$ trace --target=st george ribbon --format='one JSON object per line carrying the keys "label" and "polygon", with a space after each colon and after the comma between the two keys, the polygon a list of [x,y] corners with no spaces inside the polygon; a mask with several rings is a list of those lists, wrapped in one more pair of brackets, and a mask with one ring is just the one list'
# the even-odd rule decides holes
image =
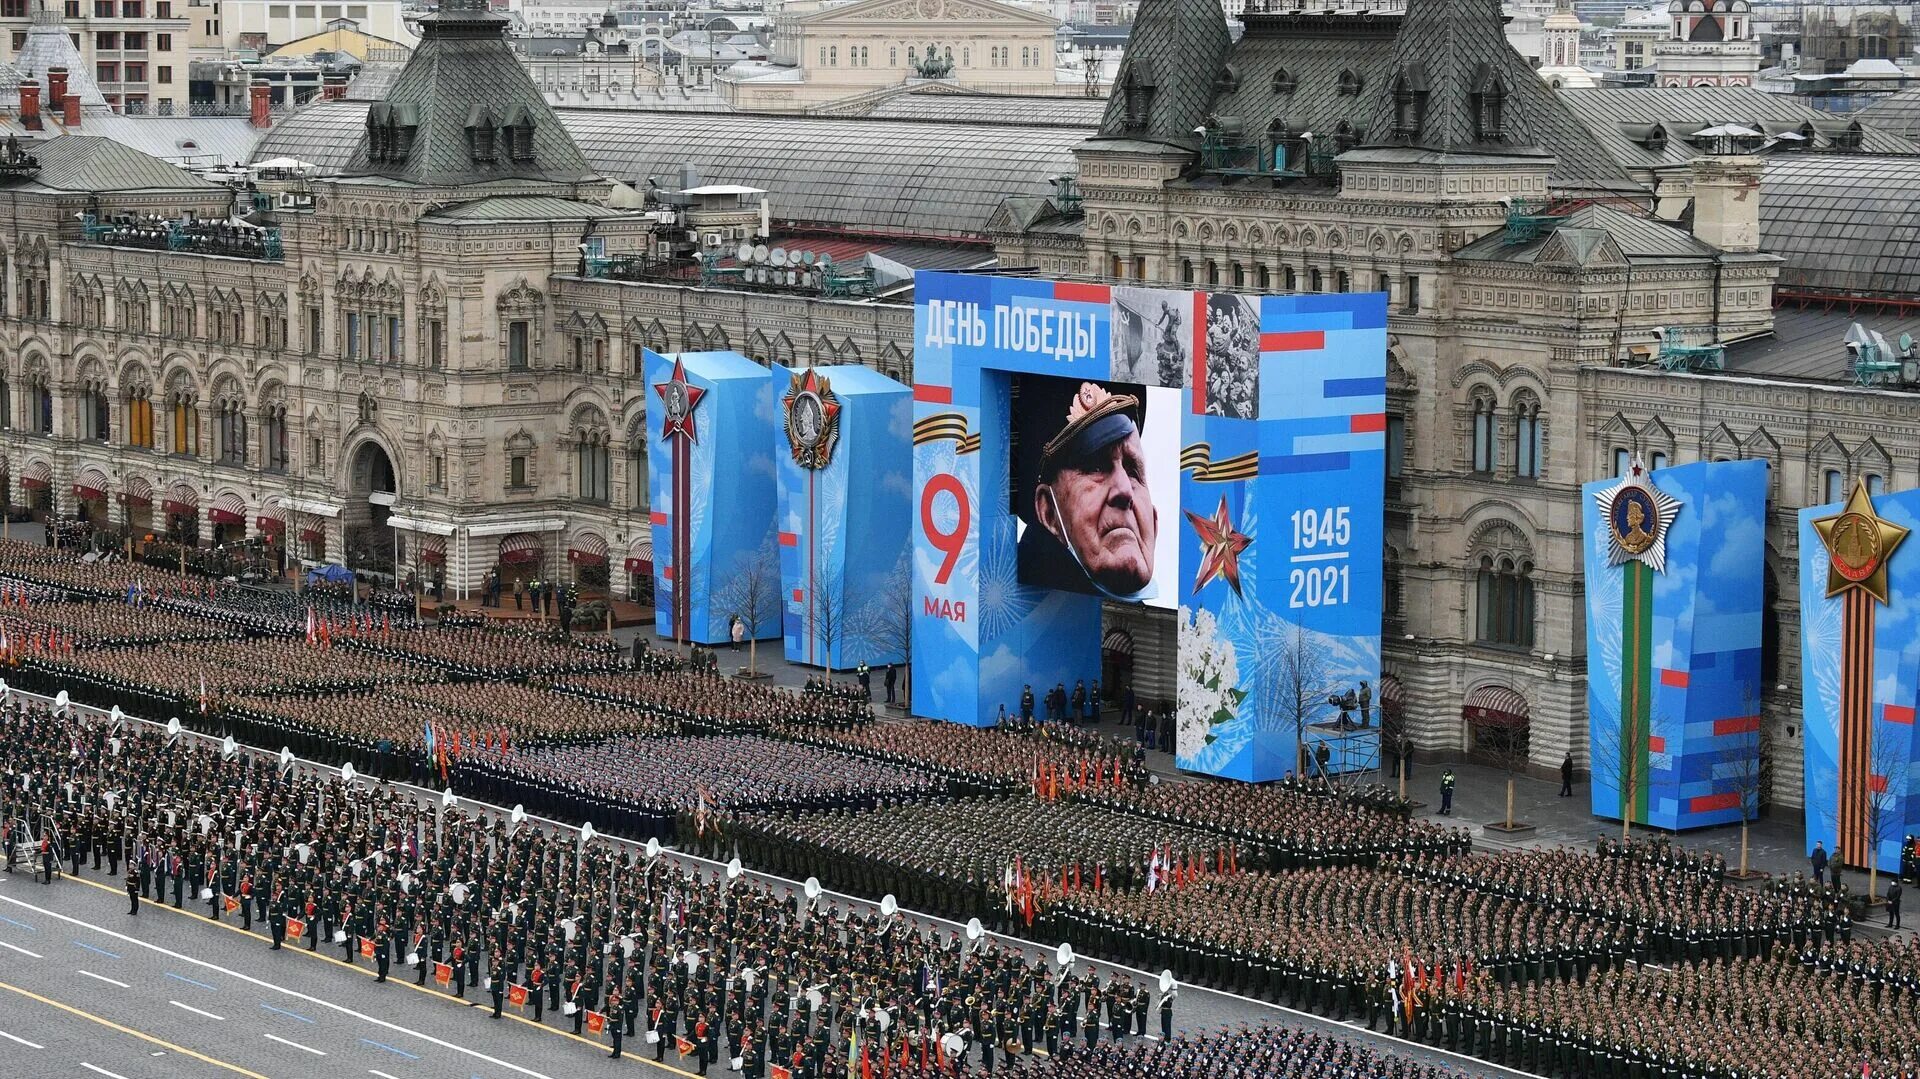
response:
{"label": "st george ribbon", "polygon": [[1837,720],[1837,801],[1834,819],[1838,856],[1846,865],[1865,866],[1873,854],[1876,829],[1870,819],[1874,807],[1873,710],[1877,607],[1889,603],[1888,563],[1910,530],[1879,516],[1865,482],[1858,483],[1839,513],[1811,519],[1811,525],[1824,549],[1827,564],[1826,598],[1841,597],[1843,606],[1840,641],[1840,681]]}

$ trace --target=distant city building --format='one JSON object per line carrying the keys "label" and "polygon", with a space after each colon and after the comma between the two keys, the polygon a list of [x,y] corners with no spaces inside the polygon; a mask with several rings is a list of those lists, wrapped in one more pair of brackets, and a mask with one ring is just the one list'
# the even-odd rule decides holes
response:
{"label": "distant city building", "polygon": [[419,37],[406,21],[406,5],[400,0],[353,0],[347,3],[285,2],[281,0],[223,0],[215,7],[218,28],[214,37],[228,53],[243,49],[265,54],[282,45],[326,33],[338,19],[350,20],[361,33],[412,47]]}
{"label": "distant city building", "polygon": [[1059,71],[1058,20],[1033,7],[996,0],[854,0],[848,3],[791,0],[775,14],[770,62],[738,64],[719,77],[719,89],[738,108],[760,110],[800,110],[919,80],[937,81],[957,89],[998,94],[1085,96],[1085,83],[1076,60],[1071,71]]}
{"label": "distant city building", "polygon": [[1541,78],[1554,89],[1591,87],[1596,84],[1595,77],[1581,65],[1581,37],[1582,25],[1569,0],[1559,0],[1552,13],[1544,19],[1542,29],[1542,50],[1539,72]]}
{"label": "distant city building", "polygon": [[1760,52],[1747,0],[1671,0],[1668,6],[1669,38],[1654,45],[1654,63],[1657,85],[1668,87],[1701,86],[1752,86],[1759,69]]}
{"label": "distant city building", "polygon": [[24,0],[0,4],[0,39],[5,45],[0,60],[45,83],[46,69],[57,66],[67,68],[68,85],[88,103],[132,114],[184,115],[188,102],[189,25],[183,0],[54,0],[54,7],[37,0],[30,12]]}

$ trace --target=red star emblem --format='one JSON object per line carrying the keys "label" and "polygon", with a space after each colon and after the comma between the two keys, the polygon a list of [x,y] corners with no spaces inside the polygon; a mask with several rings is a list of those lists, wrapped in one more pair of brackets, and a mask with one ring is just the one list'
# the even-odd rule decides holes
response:
{"label": "red star emblem", "polygon": [[662,439],[670,439],[677,434],[682,435],[690,442],[697,442],[697,432],[694,420],[694,410],[706,391],[688,382],[682,360],[676,356],[671,378],[665,382],[654,384],[654,389],[661,397],[663,404]]}
{"label": "red star emblem", "polygon": [[1190,510],[1184,513],[1200,538],[1202,558],[1193,589],[1196,594],[1216,577],[1224,578],[1237,596],[1242,595],[1239,576],[1238,557],[1251,543],[1251,538],[1235,529],[1232,523],[1226,499],[1223,495],[1214,516],[1204,517]]}

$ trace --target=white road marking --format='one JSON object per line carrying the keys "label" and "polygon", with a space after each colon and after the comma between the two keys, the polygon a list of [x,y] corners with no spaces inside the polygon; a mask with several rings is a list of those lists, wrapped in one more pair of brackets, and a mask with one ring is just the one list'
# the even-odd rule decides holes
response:
{"label": "white road marking", "polygon": [[127,1079],[127,1077],[121,1075],[107,1070],[86,1062],[82,1062],[81,1066],[99,1075],[107,1077],[110,1079]]}
{"label": "white road marking", "polygon": [[369,1073],[381,1079],[397,1079],[397,1077],[376,1069],[369,1069]]}
{"label": "white road marking", "polygon": [[0,946],[20,954],[36,959],[45,958],[39,954],[6,942],[0,940]]}
{"label": "white road marking", "polygon": [[252,985],[394,1032],[407,1035],[427,1043],[532,1079],[555,1079],[555,1077],[401,1025],[369,1015],[315,996],[282,986],[91,923],[7,896],[0,896],[0,902],[31,910],[74,926],[88,929],[126,944],[212,971],[220,972]]}
{"label": "white road marking", "polygon": [[0,1037],[35,1050],[44,1050],[44,1046],[4,1031],[0,1031]]}
{"label": "white road marking", "polygon": [[178,1001],[168,1001],[174,1006],[209,1019],[217,1021],[225,1021],[225,1017],[208,1012],[183,1003]]}
{"label": "white road marking", "polygon": [[270,1033],[262,1035],[266,1038],[317,1056],[327,1056],[326,1052],[312,1048]]}
{"label": "white road marking", "polygon": [[130,984],[109,978],[87,970],[80,969],[76,971],[81,975],[124,989],[130,988]]}

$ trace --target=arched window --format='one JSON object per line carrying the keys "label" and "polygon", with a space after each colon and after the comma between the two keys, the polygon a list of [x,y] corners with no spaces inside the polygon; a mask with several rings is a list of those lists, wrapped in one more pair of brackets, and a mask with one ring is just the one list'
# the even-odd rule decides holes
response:
{"label": "arched window", "polygon": [[1492,473],[1497,459],[1497,415],[1492,395],[1482,394],[1475,396],[1473,403],[1471,442],[1471,468],[1475,473]]}
{"label": "arched window", "polygon": [[1521,478],[1537,479],[1541,474],[1544,443],[1543,430],[1538,401],[1529,396],[1521,396],[1514,405],[1515,430],[1513,443],[1516,475]]}
{"label": "arched window", "polygon": [[1312,293],[1319,293],[1323,291],[1323,283],[1321,271],[1317,268],[1310,268],[1308,272],[1308,291]]}
{"label": "arched window", "polygon": [[98,379],[89,379],[83,388],[81,406],[82,438],[106,443],[110,437],[110,418],[111,410],[105,382]]}
{"label": "arched window", "polygon": [[1834,503],[1843,501],[1845,494],[1845,477],[1843,472],[1837,469],[1826,469],[1822,475],[1822,502],[1827,503]]}
{"label": "arched window", "polygon": [[1870,474],[1865,477],[1865,482],[1870,496],[1878,497],[1884,493],[1884,480],[1880,475]]}
{"label": "arched window", "polygon": [[583,501],[602,503],[608,501],[610,463],[608,446],[604,433],[593,432],[580,435],[576,445],[577,495]]}
{"label": "arched window", "polygon": [[1480,643],[1530,648],[1534,641],[1534,587],[1531,578],[1533,563],[1503,555],[1497,559],[1490,555],[1481,558],[1477,577],[1476,638]]}
{"label": "arched window", "polygon": [[627,441],[627,483],[629,494],[629,507],[636,510],[645,510],[650,506],[647,429],[643,418],[629,430]]}
{"label": "arched window", "polygon": [[4,376],[0,373],[0,429],[11,429],[14,425],[12,409],[11,386]]}
{"label": "arched window", "polygon": [[247,460],[247,425],[244,403],[235,396],[223,396],[217,403],[215,456],[219,463],[233,465],[244,465]]}
{"label": "arched window", "polygon": [[193,394],[190,390],[182,388],[169,393],[172,433],[172,454],[189,456],[197,454],[199,438],[199,415]]}
{"label": "arched window", "polygon": [[36,425],[34,429],[40,434],[51,435],[54,430],[54,397],[45,372],[40,372],[33,375],[33,384],[36,406]]}
{"label": "arched window", "polygon": [[154,447],[153,407],[150,398],[150,388],[144,385],[135,385],[128,388],[125,398],[125,417],[124,428],[126,445],[133,448],[150,449]]}
{"label": "arched window", "polygon": [[263,408],[261,427],[263,466],[269,471],[284,472],[288,465],[288,443],[286,417],[286,409],[283,404],[273,403]]}

